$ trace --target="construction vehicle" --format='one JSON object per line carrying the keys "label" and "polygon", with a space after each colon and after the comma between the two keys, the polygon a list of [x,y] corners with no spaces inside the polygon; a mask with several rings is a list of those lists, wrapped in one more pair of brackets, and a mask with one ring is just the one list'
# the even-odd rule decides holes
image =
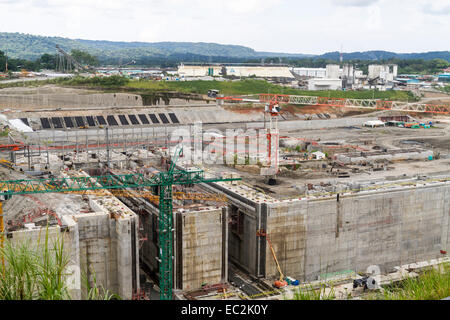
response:
{"label": "construction vehicle", "polygon": [[161,300],[172,300],[173,276],[173,185],[190,185],[223,181],[233,181],[242,180],[238,178],[206,178],[203,170],[188,170],[175,168],[177,160],[183,149],[178,147],[175,152],[168,171],[160,171],[147,178],[140,174],[112,175],[80,177],[37,179],[0,181],[0,187],[2,199],[0,197],[0,243],[3,247],[4,233],[2,202],[14,195],[63,192],[73,192],[104,189],[115,190],[119,189],[152,188],[159,189],[159,201],[158,242],[160,247],[158,260],[159,264],[159,283]]}
{"label": "construction vehicle", "polygon": [[210,89],[209,91],[208,89],[208,93],[207,96],[211,98],[217,98],[218,95],[220,91],[215,89]]}
{"label": "construction vehicle", "polygon": [[282,271],[277,258],[269,237],[264,230],[260,230],[257,232],[257,236],[261,237],[265,237],[268,244],[277,267],[277,269],[279,273],[279,279],[275,281],[273,285],[277,288],[279,289],[286,286],[288,284]]}

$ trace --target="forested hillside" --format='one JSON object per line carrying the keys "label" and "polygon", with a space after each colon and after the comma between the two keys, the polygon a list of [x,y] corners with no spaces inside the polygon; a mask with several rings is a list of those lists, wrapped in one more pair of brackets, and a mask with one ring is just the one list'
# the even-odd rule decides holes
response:
{"label": "forested hillside", "polygon": [[[68,52],[75,49],[85,51],[98,58],[99,62],[103,64],[118,64],[125,63],[131,60],[135,60],[142,65],[166,63],[175,63],[181,61],[204,62],[212,61],[221,62],[244,62],[249,59],[254,59],[259,62],[264,58],[271,57],[278,58],[277,62],[283,62],[303,58],[331,60],[339,61],[339,52],[331,52],[320,55],[295,54],[266,52],[258,52],[248,47],[236,45],[226,45],[214,43],[172,42],[158,42],[154,43],[136,42],[120,42],[96,40],[68,39],[69,38],[39,36],[17,33],[6,33],[0,32],[0,50],[4,51],[12,58],[32,60],[39,58],[44,54],[56,54],[55,48],[56,44]],[[391,59],[416,59],[431,60],[437,58],[450,61],[450,51],[418,53],[397,53],[385,51],[369,51],[365,52],[343,53],[344,60],[358,60],[377,61]]]}

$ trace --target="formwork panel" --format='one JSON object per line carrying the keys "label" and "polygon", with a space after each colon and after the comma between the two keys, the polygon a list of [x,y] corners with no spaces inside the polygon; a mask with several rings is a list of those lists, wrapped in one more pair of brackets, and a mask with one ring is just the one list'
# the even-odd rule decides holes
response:
{"label": "formwork panel", "polygon": [[149,121],[146,115],[144,114],[140,114],[138,115],[140,120],[141,120],[141,123],[145,125],[145,124],[149,124]]}
{"label": "formwork panel", "polygon": [[110,115],[107,116],[107,121],[109,125],[113,126],[117,126],[118,125],[117,121],[114,116]]}
{"label": "formwork panel", "polygon": [[176,115],[174,114],[176,113],[168,113],[169,116],[172,122],[172,123],[177,124],[175,123],[180,123]]}
{"label": "formwork panel", "polygon": [[90,127],[95,127],[96,125],[94,119],[94,117],[92,116],[86,116],[86,118],[87,122]]}
{"label": "formwork panel", "polygon": [[102,116],[96,116],[96,118],[99,124],[102,125],[106,125],[107,123],[104,117]]}
{"label": "formwork panel", "polygon": [[164,113],[160,113],[158,114],[163,123],[166,124],[170,123],[170,122],[167,117]]}
{"label": "formwork panel", "polygon": [[41,124],[44,129],[49,129],[51,128],[49,119],[47,118],[40,118],[40,120]]}
{"label": "formwork panel", "polygon": [[149,114],[150,120],[151,120],[153,124],[159,124],[160,122],[156,116],[155,114]]}
{"label": "formwork panel", "polygon": [[140,124],[136,116],[134,115],[128,115],[128,116],[130,120],[133,125],[138,125]]}
{"label": "formwork panel", "polygon": [[74,118],[76,119],[75,120],[78,127],[84,127],[85,125],[85,123],[82,117],[78,116]]}
{"label": "formwork panel", "polygon": [[74,126],[73,122],[71,117],[65,117],[63,118],[67,128],[73,128]]}

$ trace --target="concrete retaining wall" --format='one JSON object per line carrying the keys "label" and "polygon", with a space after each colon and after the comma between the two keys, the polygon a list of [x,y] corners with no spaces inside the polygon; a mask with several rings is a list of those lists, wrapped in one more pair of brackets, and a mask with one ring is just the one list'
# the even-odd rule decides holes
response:
{"label": "concrete retaining wall", "polygon": [[[67,226],[67,231],[63,232],[62,226],[48,227],[48,237],[51,248],[53,242],[59,238],[64,242],[64,251],[67,255],[69,260],[67,272],[72,275],[67,279],[72,299],[87,299],[86,279],[89,279],[90,286],[94,286],[94,277],[99,288],[103,288],[111,294],[117,294],[123,299],[131,299],[134,291],[139,288],[139,269],[138,236],[135,237],[136,245],[132,246],[133,234],[137,235],[137,223],[132,223],[137,219],[136,215],[121,217],[116,220],[111,218],[109,213],[98,202],[91,199],[90,204],[97,212],[79,214],[72,216],[62,216],[63,226]],[[29,230],[21,230],[12,232],[11,238],[14,243],[18,243],[28,241],[32,244],[45,241],[45,227]],[[132,253],[135,249],[134,261]]]}
{"label": "concrete retaining wall", "polygon": [[[174,212],[174,237],[173,241],[174,245],[173,281],[175,289],[190,290],[201,288],[202,284],[215,284],[226,281],[228,264],[227,239],[227,213],[226,208],[206,208],[198,211]],[[159,274],[159,264],[156,258],[159,257],[158,234],[158,212],[156,208],[146,205],[145,207],[149,214],[141,215],[141,225],[147,238],[144,242],[141,249],[141,259],[153,273]]]}
{"label": "concrete retaining wall", "polygon": [[66,107],[89,106],[142,106],[143,102],[141,96],[132,94],[120,93],[83,94],[51,94],[15,95],[11,94],[5,95],[0,95],[0,107],[5,108],[41,107]]}
{"label": "concrete retaining wall", "polygon": [[[278,277],[278,272],[266,238],[257,236],[257,230],[262,229],[266,230],[284,274],[305,281],[315,280],[322,274],[347,270],[365,272],[369,266],[376,265],[380,267],[381,272],[389,272],[394,266],[441,257],[440,250],[448,250],[450,223],[450,183],[437,183],[436,184],[413,187],[405,187],[381,191],[361,192],[357,194],[323,199],[296,199],[280,202],[264,203],[255,206],[253,211],[241,206],[241,210],[246,211],[244,222],[244,234],[238,237],[230,231],[229,250],[230,258],[237,262],[253,275],[274,278]],[[238,201],[232,201],[234,205],[239,205]]]}
{"label": "concrete retaining wall", "polygon": [[[225,248],[223,241],[223,233],[226,232],[226,224],[221,223],[224,219],[222,209],[200,211],[185,213],[181,215],[177,215],[177,219],[182,219],[179,224],[182,228],[182,245],[177,247],[178,251],[175,255],[182,258],[180,271],[175,267],[175,275],[182,277],[181,281],[182,285],[179,289],[188,290],[200,288],[204,284],[216,284],[221,282],[226,277],[222,270],[227,269],[227,262],[224,258],[223,252]],[[176,262],[174,266],[180,266]]]}
{"label": "concrete retaining wall", "polygon": [[428,160],[429,157],[434,155],[433,151],[429,150],[419,151],[403,152],[393,153],[394,152],[383,154],[375,155],[371,155],[355,156],[344,154],[340,154],[336,155],[336,159],[346,164],[380,160],[391,160],[389,161],[398,160]]}
{"label": "concrete retaining wall", "polygon": [[[450,184],[431,187],[407,188],[393,191],[369,193],[327,200],[298,200],[287,203],[269,205],[267,229],[272,241],[283,271],[287,274],[303,280],[314,280],[321,274],[346,270],[353,270],[364,273],[369,265],[378,265],[382,272],[387,272],[395,266],[440,257],[440,249],[447,249],[450,208],[448,198],[450,194]],[[273,277],[277,275],[276,267],[269,250],[266,250],[266,276]]]}

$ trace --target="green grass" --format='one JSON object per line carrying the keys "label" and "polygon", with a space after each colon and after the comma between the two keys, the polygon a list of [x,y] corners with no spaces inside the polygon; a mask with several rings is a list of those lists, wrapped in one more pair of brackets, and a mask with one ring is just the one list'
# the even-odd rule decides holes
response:
{"label": "green grass", "polygon": [[254,80],[248,79],[240,81],[206,81],[202,80],[190,81],[155,81],[141,80],[131,81],[126,84],[126,87],[154,91],[175,91],[185,93],[190,93],[207,94],[208,90],[213,89],[220,90],[220,94],[231,95],[239,95],[265,93],[300,95],[329,97],[338,98],[377,99],[407,100],[411,101],[415,100],[414,96],[409,92],[403,91],[379,91],[375,90],[353,91],[308,91],[285,87],[273,84],[263,80]]}
{"label": "green grass", "polygon": [[326,291],[327,286],[323,285],[320,287],[315,289],[312,286],[299,288],[294,292],[293,300],[331,300],[335,299],[335,293],[333,287],[327,294]]}
{"label": "green grass", "polygon": [[397,284],[386,287],[382,293],[378,293],[370,297],[370,299],[386,300],[439,300],[450,296],[450,263],[440,265],[439,269],[432,269],[424,272],[415,278],[409,278]]}
{"label": "green grass", "polygon": [[5,241],[4,248],[0,248],[0,257],[4,258],[5,266],[1,271],[0,284],[0,300],[65,300],[70,299],[69,291],[65,282],[65,270],[69,262],[68,257],[64,252],[64,246],[63,241],[59,238],[51,244],[49,243],[48,228],[43,243],[31,243],[31,241],[25,241],[18,244],[14,244],[9,241]]}
{"label": "green grass", "polygon": [[215,89],[220,90],[220,93],[226,95],[242,95],[266,93],[311,96],[329,97],[334,98],[377,99],[403,101],[418,101],[410,91],[380,91],[374,90],[352,91],[331,90],[323,91],[309,91],[285,87],[267,82],[263,80],[248,79],[240,81],[206,81],[202,80],[190,81],[163,81],[141,80],[129,80],[125,78],[117,76],[110,77],[101,77],[85,78],[81,77],[67,78],[62,78],[47,80],[10,83],[0,83],[0,88],[13,87],[27,87],[40,86],[48,84],[57,84],[67,86],[79,86],[101,88],[106,90],[131,91],[145,93],[178,92],[192,94],[207,94],[209,89]]}
{"label": "green grass", "polygon": [[450,85],[448,85],[444,87],[439,89],[441,91],[445,93],[450,94]]}
{"label": "green grass", "polygon": [[[412,278],[408,278],[397,283],[384,287],[382,291],[372,292],[362,298],[366,300],[439,300],[450,296],[450,262],[424,271],[418,277]],[[299,288],[294,292],[293,300],[332,300],[336,298],[332,283],[327,285],[332,289],[327,293],[325,293],[326,284],[318,288],[314,288],[310,286]]]}
{"label": "green grass", "polygon": [[0,137],[4,137],[8,136],[8,135],[10,131],[9,129],[4,129],[6,130],[0,130]]}

